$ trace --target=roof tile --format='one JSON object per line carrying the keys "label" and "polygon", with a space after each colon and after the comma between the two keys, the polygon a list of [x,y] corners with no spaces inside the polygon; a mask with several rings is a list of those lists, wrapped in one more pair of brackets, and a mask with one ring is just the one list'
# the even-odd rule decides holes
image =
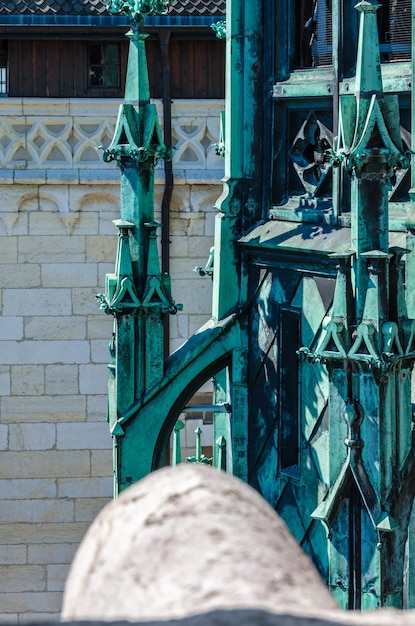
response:
{"label": "roof tile", "polygon": [[[15,15],[31,14],[36,15],[102,15],[108,14],[104,0],[0,0],[0,15],[10,14]],[[184,16],[212,15],[223,16],[225,12],[226,0],[175,0],[169,9],[169,15]]]}

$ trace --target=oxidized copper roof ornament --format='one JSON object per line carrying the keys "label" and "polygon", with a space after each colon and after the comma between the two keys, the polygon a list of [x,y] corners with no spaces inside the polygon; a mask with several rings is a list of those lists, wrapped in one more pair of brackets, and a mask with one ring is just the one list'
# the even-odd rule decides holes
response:
{"label": "oxidized copper roof ornament", "polygon": [[107,5],[109,12],[114,13],[121,13],[130,17],[135,22],[143,23],[145,19],[148,15],[155,15],[166,14],[173,0],[108,0]]}

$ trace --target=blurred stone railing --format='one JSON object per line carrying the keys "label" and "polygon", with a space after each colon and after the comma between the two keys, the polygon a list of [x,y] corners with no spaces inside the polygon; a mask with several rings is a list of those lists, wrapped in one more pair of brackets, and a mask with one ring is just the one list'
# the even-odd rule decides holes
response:
{"label": "blurred stone railing", "polygon": [[[0,115],[0,184],[11,182],[42,184],[69,184],[119,181],[119,175],[114,166],[103,163],[99,146],[108,146],[112,137],[120,100],[112,99],[70,99],[9,98],[1,100]],[[223,174],[224,159],[217,156],[212,144],[218,140],[220,112],[223,107],[222,100],[175,100],[172,105],[173,167],[176,181],[188,183],[219,181]],[[156,178],[163,179],[163,168],[160,164],[156,171]],[[160,120],[162,120],[162,109],[160,101],[156,101]]]}
{"label": "blurred stone railing", "polygon": [[[274,613],[270,613],[256,608],[249,609],[217,610],[182,618],[167,620],[142,621],[138,622],[118,620],[114,621],[64,621],[65,626],[412,626],[414,617],[411,611],[407,612],[389,609],[377,611],[343,613],[339,611],[334,614],[321,607],[321,617]],[[37,620],[37,626],[62,626],[62,622]],[[4,621],[4,626],[14,626],[15,622]]]}
{"label": "blurred stone railing", "polygon": [[[217,610],[182,618],[167,620],[142,621],[138,622],[128,621],[64,621],[65,626],[412,626],[414,617],[412,611],[402,611],[390,609],[365,612],[352,612],[348,613],[339,611],[334,614],[321,607],[321,617],[308,617],[303,615],[272,613],[255,608],[249,609],[243,609]],[[46,621],[39,620],[35,623],[39,626],[62,626],[62,622]],[[3,626],[14,626],[15,623],[6,621]]]}

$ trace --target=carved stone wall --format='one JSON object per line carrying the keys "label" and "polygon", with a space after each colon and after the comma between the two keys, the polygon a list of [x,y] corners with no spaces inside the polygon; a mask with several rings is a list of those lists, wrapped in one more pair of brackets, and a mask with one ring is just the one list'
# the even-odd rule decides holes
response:
{"label": "carved stone wall", "polygon": [[[108,344],[112,331],[112,320],[98,309],[95,295],[104,290],[105,274],[114,268],[117,232],[111,220],[119,218],[119,173],[115,167],[103,163],[96,146],[109,144],[119,104],[116,100],[49,100],[4,98],[0,111],[0,264],[2,278],[0,288],[0,554],[0,620],[10,623],[58,618],[64,582],[73,553],[93,518],[112,495],[112,464],[111,441],[106,421]],[[175,185],[171,206],[170,251],[173,296],[184,305],[183,312],[171,318],[171,349],[177,347],[210,316],[211,279],[194,274],[193,267],[206,264],[213,238],[214,204],[221,191],[223,160],[215,155],[211,143],[218,138],[221,101],[178,101],[173,104],[174,163]],[[156,209],[160,206],[163,190],[163,165],[156,172]]]}
{"label": "carved stone wall", "polygon": [[[40,183],[44,182],[51,183],[59,178],[57,170],[75,170],[71,182],[78,176],[80,182],[89,180],[86,171],[106,172],[105,179],[111,178],[110,167],[102,161],[98,147],[108,145],[113,135],[119,100],[113,99],[63,99],[55,100],[38,98],[32,99],[9,98],[2,101],[0,116],[0,166],[3,171],[0,175],[0,179],[25,179],[21,172],[30,170]],[[178,180],[185,179],[188,171],[203,170],[202,180],[208,177],[217,179],[223,169],[223,160],[215,154],[212,143],[219,139],[219,113],[223,102],[216,100],[177,100],[172,103],[174,153],[173,162]],[[161,102],[155,101],[161,119]],[[16,169],[16,176],[10,175]]]}

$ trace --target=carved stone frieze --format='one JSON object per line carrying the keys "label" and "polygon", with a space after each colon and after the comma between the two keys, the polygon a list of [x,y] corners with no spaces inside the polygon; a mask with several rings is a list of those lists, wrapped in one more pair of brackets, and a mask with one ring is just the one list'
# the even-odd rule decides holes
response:
{"label": "carved stone frieze", "polygon": [[[100,146],[108,147],[113,136],[117,109],[119,103],[116,99],[103,104],[94,100],[87,100],[81,104],[79,101],[53,101],[49,103],[47,112],[29,99],[24,100],[24,111],[22,116],[21,111],[22,100],[9,98],[4,114],[0,114],[0,167],[3,172],[10,170],[69,170],[75,168],[81,170],[104,170],[108,176],[108,166],[103,161],[101,152],[96,149]],[[219,137],[219,121],[222,101],[184,101],[175,102],[173,109],[173,165],[176,170],[204,170],[212,171],[212,178],[219,179],[223,168],[223,159],[216,155],[213,144]],[[160,103],[156,102],[159,116],[161,107]],[[205,180],[207,174],[202,174],[200,180]]]}

